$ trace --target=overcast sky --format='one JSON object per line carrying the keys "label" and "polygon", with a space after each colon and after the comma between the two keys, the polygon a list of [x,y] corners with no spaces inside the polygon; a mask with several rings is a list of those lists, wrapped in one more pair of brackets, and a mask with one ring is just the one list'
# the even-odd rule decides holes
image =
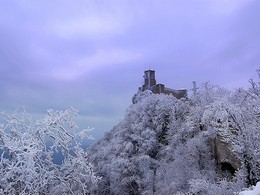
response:
{"label": "overcast sky", "polygon": [[45,113],[48,108],[63,110],[72,106],[80,111],[80,126],[84,128],[90,126],[96,129],[94,135],[100,137],[104,131],[108,131],[123,118],[126,110],[131,103],[131,98],[143,81],[143,71],[148,68],[155,69],[157,82],[162,83],[171,88],[177,89],[182,88],[191,89],[193,80],[197,81],[197,85],[207,81],[232,89],[239,87],[248,88],[248,79],[257,77],[255,71],[260,65],[260,0],[72,0],[9,0],[0,2],[0,96],[0,110],[10,112],[18,108],[24,108],[35,116]]}

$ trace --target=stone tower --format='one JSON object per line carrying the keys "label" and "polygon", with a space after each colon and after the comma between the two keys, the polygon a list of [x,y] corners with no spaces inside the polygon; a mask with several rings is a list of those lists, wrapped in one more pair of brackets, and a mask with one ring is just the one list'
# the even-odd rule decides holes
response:
{"label": "stone tower", "polygon": [[157,85],[156,84],[155,75],[155,71],[153,70],[146,70],[144,73],[144,85],[142,86],[143,90],[143,91],[148,89],[151,90],[153,86]]}

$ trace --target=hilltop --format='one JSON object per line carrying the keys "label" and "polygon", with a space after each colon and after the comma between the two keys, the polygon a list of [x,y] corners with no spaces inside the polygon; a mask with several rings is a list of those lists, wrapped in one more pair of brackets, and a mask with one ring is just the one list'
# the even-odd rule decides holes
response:
{"label": "hilltop", "polygon": [[188,99],[178,99],[171,95],[159,94],[153,94],[150,90],[140,91],[134,98],[134,104],[130,105],[125,118],[90,149],[88,159],[93,163],[96,174],[102,178],[92,190],[92,194],[184,194],[188,193],[199,194],[231,194],[251,185],[255,185],[260,178],[259,164],[260,154],[259,142],[260,136],[259,126],[260,122],[260,88],[257,83],[252,81],[252,87],[248,90],[239,89],[233,92],[223,88],[206,83]]}

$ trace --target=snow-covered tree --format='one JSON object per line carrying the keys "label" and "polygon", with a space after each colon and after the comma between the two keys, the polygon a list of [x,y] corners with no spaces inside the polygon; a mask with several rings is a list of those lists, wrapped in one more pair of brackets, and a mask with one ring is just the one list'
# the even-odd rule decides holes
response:
{"label": "snow-covered tree", "polygon": [[[30,115],[24,112],[17,112],[12,115],[1,113],[0,134],[0,147],[1,151],[0,164],[0,188],[1,194],[86,194],[95,184],[98,179],[94,174],[92,165],[86,159],[86,151],[83,150],[80,144],[82,139],[88,138],[90,129],[78,131],[74,119],[78,115],[76,110],[72,109],[62,111],[58,111],[48,110],[47,114],[41,119],[35,122],[31,119]],[[54,163],[53,155],[58,152],[61,153],[64,159],[60,165]]]}
{"label": "snow-covered tree", "polygon": [[251,80],[252,87],[248,90],[240,89],[233,91],[212,84],[208,82],[197,88],[195,93],[187,100],[179,100],[172,96],[161,94],[152,94],[149,90],[137,93],[133,98],[133,103],[129,108],[124,119],[91,148],[88,158],[94,163],[96,174],[102,177],[97,186],[91,193],[95,194],[206,194],[221,194],[230,195],[238,192],[245,187],[256,184],[260,179],[259,167],[260,157],[260,120],[260,84]]}

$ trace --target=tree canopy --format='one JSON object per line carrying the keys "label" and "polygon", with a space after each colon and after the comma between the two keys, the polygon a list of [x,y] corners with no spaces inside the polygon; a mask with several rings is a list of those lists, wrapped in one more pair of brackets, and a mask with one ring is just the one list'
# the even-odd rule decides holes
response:
{"label": "tree canopy", "polygon": [[260,117],[260,84],[251,80],[251,86],[249,90],[239,89],[231,91],[208,82],[201,85],[199,89],[188,99],[179,100],[172,96],[161,94],[153,94],[148,91],[138,93],[133,98],[133,104],[129,108],[124,119],[91,148],[88,158],[93,162],[96,173],[102,177],[93,193],[98,194],[182,194],[190,193],[197,194],[232,194],[247,186],[254,185],[260,178],[259,164],[260,156]]}

